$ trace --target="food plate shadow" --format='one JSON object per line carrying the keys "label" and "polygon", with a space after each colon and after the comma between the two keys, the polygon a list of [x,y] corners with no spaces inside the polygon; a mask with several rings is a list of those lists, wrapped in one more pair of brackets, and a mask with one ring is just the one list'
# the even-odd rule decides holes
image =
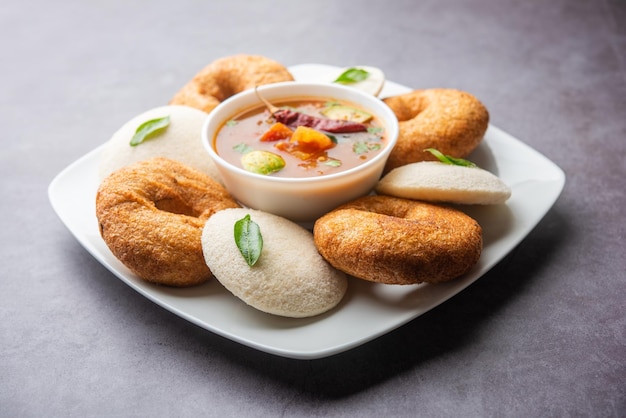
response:
{"label": "food plate shadow", "polygon": [[[419,373],[419,368],[434,367],[432,362],[439,358],[457,355],[473,356],[475,351],[480,349],[480,338],[492,322],[504,320],[497,314],[516,300],[525,297],[526,289],[535,285],[541,278],[542,267],[556,256],[563,241],[568,239],[568,226],[557,212],[552,211],[527,239],[479,280],[448,301],[393,331],[358,347],[327,357],[304,361],[281,357],[241,346],[236,354],[226,349],[224,355],[233,357],[233,361],[244,365],[250,369],[251,374],[262,374],[288,389],[296,389],[303,398],[337,400],[359,393],[405,375]],[[541,250],[537,250],[538,243],[542,243]]]}
{"label": "food plate shadow", "polygon": [[473,205],[469,206],[456,206],[456,208],[462,211],[477,221],[481,225],[483,232],[483,242],[484,246],[494,245],[501,238],[506,237],[514,226],[515,219],[511,209],[506,205],[492,205],[481,207]]}
{"label": "food plate shadow", "polygon": [[301,318],[295,318],[280,316],[262,312],[257,312],[253,315],[248,315],[249,311],[254,308],[248,307],[242,300],[240,304],[242,309],[242,316],[244,316],[248,326],[253,327],[258,327],[262,329],[271,329],[277,332],[284,330],[303,328],[303,329],[314,324],[327,320],[349,303],[355,292],[352,286],[348,286],[345,296],[337,306],[326,312],[314,316]]}
{"label": "food plate shadow", "polygon": [[215,278],[211,278],[209,281],[203,284],[191,287],[183,287],[179,288],[171,287],[166,287],[155,284],[148,284],[153,288],[153,292],[166,294],[172,296],[193,299],[202,299],[219,295],[227,294],[227,292],[219,282]]}

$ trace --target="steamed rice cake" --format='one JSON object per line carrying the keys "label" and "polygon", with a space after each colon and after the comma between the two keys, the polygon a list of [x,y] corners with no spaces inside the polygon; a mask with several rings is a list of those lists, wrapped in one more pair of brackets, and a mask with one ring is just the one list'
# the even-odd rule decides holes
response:
{"label": "steamed rice cake", "polygon": [[[105,144],[102,152],[98,174],[101,180],[118,169],[136,162],[150,159],[156,157],[162,157],[177,161],[200,171],[222,184],[221,178],[213,162],[206,153],[201,138],[201,131],[208,114],[200,110],[186,106],[172,105],[154,108],[138,115],[128,121],[113,134],[109,141]],[[170,121],[169,126],[136,146],[131,146],[130,141],[139,126],[150,120],[170,115]]]}
{"label": "steamed rice cake", "polygon": [[[312,233],[295,223],[284,218],[265,212],[243,208],[224,210],[216,213],[208,219],[203,230],[202,243],[205,261],[216,278],[227,289],[250,306],[267,313],[289,317],[308,317],[320,314],[333,308],[342,300],[347,288],[347,279],[345,275],[328,264],[318,252],[314,244]],[[261,255],[256,264],[249,266],[236,245],[234,235],[234,224],[249,214],[252,221],[259,225],[263,241],[263,247]]]}

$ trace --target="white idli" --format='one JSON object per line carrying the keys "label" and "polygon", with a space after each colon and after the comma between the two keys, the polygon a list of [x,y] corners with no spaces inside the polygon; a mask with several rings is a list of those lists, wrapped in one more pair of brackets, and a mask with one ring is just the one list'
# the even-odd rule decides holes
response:
{"label": "white idli", "polygon": [[367,72],[366,78],[362,80],[345,83],[340,83],[347,86],[352,87],[375,96],[378,96],[383,88],[385,81],[385,77],[384,73],[380,68],[369,66],[354,66],[339,70],[333,80],[337,79],[340,75],[349,70],[355,69],[356,70],[362,70]]}
{"label": "white idli", "polygon": [[[163,157],[174,160],[203,172],[223,185],[221,178],[215,165],[204,148],[201,139],[201,131],[208,114],[200,110],[185,106],[161,106],[147,111],[133,118],[124,124],[111,138],[105,145],[101,157],[98,173],[100,181],[118,169],[136,162],[158,157]],[[136,146],[130,146],[130,141],[139,126],[149,120],[166,116],[170,115],[170,124],[166,129]]]}
{"label": "white idli", "polygon": [[[207,219],[202,236],[202,245],[206,263],[218,281],[233,294],[252,307],[267,313],[294,318],[315,316],[333,308],[342,300],[347,288],[347,279],[345,274],[335,269],[323,259],[315,247],[312,233],[287,219],[265,212],[242,208],[221,210]],[[244,218],[246,214],[250,215],[252,221],[259,225],[263,241],[262,253],[256,264],[250,268],[235,243],[234,226],[237,221]]]}
{"label": "white idli", "polygon": [[390,172],[380,180],[376,187],[376,193],[417,200],[466,204],[479,204],[483,205],[504,203],[511,196],[511,190],[503,181],[493,174],[481,168],[460,166],[431,161],[414,163],[398,167]]}

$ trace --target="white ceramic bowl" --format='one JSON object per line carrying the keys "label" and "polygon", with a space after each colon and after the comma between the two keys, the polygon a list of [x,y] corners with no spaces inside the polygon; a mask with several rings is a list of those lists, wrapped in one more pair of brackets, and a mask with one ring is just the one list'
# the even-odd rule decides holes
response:
{"label": "white ceramic bowl", "polygon": [[294,81],[271,84],[259,87],[258,92],[270,102],[293,98],[318,98],[344,100],[352,103],[375,115],[383,124],[386,130],[386,145],[374,158],[346,171],[317,177],[299,178],[277,177],[252,173],[231,164],[218,155],[214,145],[215,135],[225,122],[242,111],[259,106],[260,102],[253,89],[245,91],[231,97],[212,110],[204,124],[202,132],[202,141],[210,157],[215,163],[221,175],[225,186],[232,196],[245,206],[279,215],[296,222],[306,223],[315,221],[319,217],[340,205],[370,192],[380,178],[390,152],[397,142],[398,132],[398,122],[396,117],[387,105],[374,96],[346,86],[327,83],[305,83]]}

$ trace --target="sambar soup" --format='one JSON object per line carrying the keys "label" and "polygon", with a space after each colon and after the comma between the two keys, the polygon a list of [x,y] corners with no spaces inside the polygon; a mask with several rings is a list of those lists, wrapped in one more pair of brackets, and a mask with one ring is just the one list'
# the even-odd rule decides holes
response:
{"label": "sambar soup", "polygon": [[351,169],[373,158],[386,146],[385,127],[375,116],[353,104],[342,101],[304,98],[288,100],[273,104],[279,109],[273,112],[261,104],[257,107],[232,116],[220,128],[215,136],[213,145],[216,153],[229,163],[252,173],[290,178],[313,177],[332,174]]}

